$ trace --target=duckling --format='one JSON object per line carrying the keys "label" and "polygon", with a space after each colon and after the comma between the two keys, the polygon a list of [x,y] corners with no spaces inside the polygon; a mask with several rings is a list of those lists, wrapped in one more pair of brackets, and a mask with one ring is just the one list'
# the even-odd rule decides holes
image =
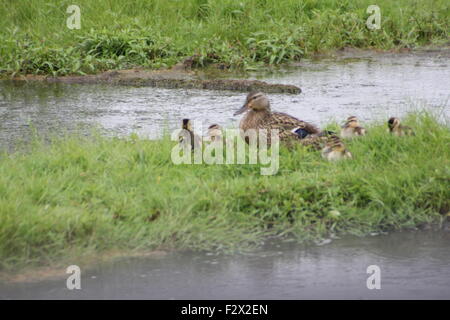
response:
{"label": "duckling", "polygon": [[209,140],[212,141],[222,141],[223,137],[222,132],[222,128],[218,124],[214,124],[210,126],[209,125],[208,132]]}
{"label": "duckling", "polygon": [[[312,124],[298,119],[285,113],[271,111],[270,101],[264,93],[254,91],[249,93],[243,106],[233,114],[236,116],[245,112],[247,112],[240,122],[240,129],[244,132],[250,129],[265,129],[269,131],[272,129],[278,129],[280,141],[286,142],[297,141],[305,145],[313,145],[315,141],[319,139],[320,130]],[[248,140],[246,136],[246,140],[248,144]]]}
{"label": "duckling", "polygon": [[347,150],[345,146],[341,141],[338,136],[334,135],[332,135],[329,140],[326,144],[321,153],[323,158],[328,160],[329,161],[334,161],[344,159],[348,159],[352,158],[352,154]]}
{"label": "duckling", "polygon": [[189,139],[188,139],[185,131],[183,135],[180,135],[179,140],[180,146],[183,148],[187,147],[188,148],[193,151],[195,150],[193,149],[201,148],[202,144],[201,138],[196,134],[194,132],[192,128],[192,124],[190,119],[183,119],[182,122],[182,129],[186,130],[189,135]]}
{"label": "duckling", "polygon": [[366,134],[366,130],[362,127],[359,124],[358,119],[354,116],[350,116],[352,117],[348,117],[346,123],[342,126],[341,135],[342,138],[352,138],[356,136],[363,136]]}
{"label": "duckling", "polygon": [[400,119],[399,119],[395,117],[391,117],[388,121],[388,125],[390,133],[395,135],[398,136],[402,136],[406,135],[410,136],[415,134],[412,128],[407,126],[405,126],[400,124]]}

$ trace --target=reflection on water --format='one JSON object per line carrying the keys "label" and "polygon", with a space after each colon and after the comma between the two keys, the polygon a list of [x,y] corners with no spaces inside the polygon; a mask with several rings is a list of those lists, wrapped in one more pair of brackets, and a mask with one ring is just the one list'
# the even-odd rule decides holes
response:
{"label": "reflection on water", "polygon": [[[28,284],[0,285],[0,299],[204,299],[307,299],[318,298],[343,299],[450,299],[450,232],[441,231],[417,232],[405,232],[366,238],[348,237],[323,246],[300,246],[294,243],[272,242],[250,255],[237,255],[227,256],[210,253],[174,252],[158,258],[136,258],[119,260],[82,273],[81,290],[66,290],[65,279]],[[368,265],[378,265],[381,270],[381,290],[367,290],[366,281],[369,276],[366,272]]]}
{"label": "reflection on water", "polygon": [[[98,126],[111,134],[127,134],[133,131],[152,138],[160,136],[163,128],[167,125],[171,128],[178,127],[180,119],[184,117],[201,120],[205,126],[214,123],[226,126],[235,126],[239,118],[233,116],[233,112],[242,105],[246,93],[226,91],[211,91],[176,89],[140,88],[100,85],[14,83],[2,81],[0,85],[0,147],[29,135],[32,127],[39,132],[60,132],[64,130],[86,132],[89,127]],[[273,74],[256,74],[252,77],[271,82],[299,85],[303,91],[301,95],[271,94],[272,109],[292,114],[300,118],[321,125],[334,120],[339,122],[351,115],[356,115],[363,121],[384,120],[393,115],[400,116],[413,108],[425,108],[442,112],[450,117],[448,82],[450,78],[450,69],[446,58],[398,55],[388,58],[380,56],[364,59],[354,59],[347,64],[329,60],[303,62],[297,67]]]}

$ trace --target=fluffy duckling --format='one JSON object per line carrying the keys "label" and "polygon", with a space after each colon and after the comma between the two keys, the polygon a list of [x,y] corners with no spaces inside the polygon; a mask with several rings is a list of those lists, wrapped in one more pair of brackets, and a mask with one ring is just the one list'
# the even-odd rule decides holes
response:
{"label": "fluffy duckling", "polygon": [[362,127],[359,124],[358,119],[354,116],[350,116],[352,117],[348,117],[346,123],[342,126],[341,133],[341,137],[344,138],[352,138],[358,136],[363,136],[366,134],[366,130]]}
{"label": "fluffy duckling", "polygon": [[402,136],[406,135],[410,136],[415,134],[412,128],[407,126],[401,125],[400,123],[400,119],[399,119],[395,117],[391,117],[388,121],[388,124],[389,132],[397,136]]}
{"label": "fluffy duckling", "polygon": [[[184,148],[186,147],[193,151],[194,149],[201,148],[202,144],[201,138],[196,134],[194,132],[192,126],[191,120],[189,119],[183,119],[182,122],[182,130],[186,130],[179,138],[179,142],[181,147]],[[188,133],[189,139],[187,136]]]}
{"label": "fluffy duckling", "polygon": [[240,122],[240,129],[244,132],[250,129],[265,129],[269,131],[273,129],[279,130],[279,135],[280,141],[288,142],[293,140],[306,142],[305,138],[320,134],[319,129],[310,123],[303,121],[285,113],[271,111],[270,101],[264,93],[254,91],[249,93],[243,106],[233,114],[236,115],[247,112]]}
{"label": "fluffy duckling", "polygon": [[352,158],[352,154],[347,150],[345,146],[339,138],[339,137],[335,135],[331,135],[329,139],[325,146],[322,150],[322,156],[323,158],[328,160],[329,161],[334,161],[344,159],[348,159]]}
{"label": "fluffy duckling", "polygon": [[223,138],[222,129],[218,124],[214,124],[208,127],[208,136],[210,141],[222,141]]}

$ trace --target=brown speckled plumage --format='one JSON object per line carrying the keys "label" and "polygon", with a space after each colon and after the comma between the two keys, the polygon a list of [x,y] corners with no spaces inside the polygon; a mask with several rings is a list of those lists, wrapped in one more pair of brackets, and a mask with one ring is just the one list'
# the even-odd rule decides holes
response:
{"label": "brown speckled plumage", "polygon": [[321,153],[323,158],[324,158],[330,161],[334,161],[343,159],[347,159],[352,158],[352,154],[347,150],[345,146],[342,142],[339,137],[335,135],[331,135],[323,148]]}
{"label": "brown speckled plumage", "polygon": [[[305,146],[311,146],[318,150],[322,148],[329,139],[328,135],[323,133],[314,125],[282,112],[272,112],[268,98],[262,92],[250,92],[247,96],[246,101],[243,107],[234,114],[239,114],[247,111],[240,123],[240,129],[245,132],[250,129],[263,129],[267,130],[278,129],[280,141],[289,146],[299,143]],[[309,134],[304,138],[302,138],[292,130],[301,128]],[[270,133],[267,141],[270,145]],[[248,139],[244,139],[246,140],[248,144]]]}
{"label": "brown speckled plumage", "polygon": [[341,137],[344,138],[352,138],[358,136],[363,136],[366,134],[366,130],[362,127],[359,124],[358,120],[355,116],[351,116],[350,118],[349,116],[341,131]]}
{"label": "brown speckled plumage", "polygon": [[390,133],[395,135],[397,136],[401,136],[408,135],[406,136],[416,135],[411,127],[405,126],[400,124],[400,119],[393,117],[391,117],[388,121],[388,126]]}

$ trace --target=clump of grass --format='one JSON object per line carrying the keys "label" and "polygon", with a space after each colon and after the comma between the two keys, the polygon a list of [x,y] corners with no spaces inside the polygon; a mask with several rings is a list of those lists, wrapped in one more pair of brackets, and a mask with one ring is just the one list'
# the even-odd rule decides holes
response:
{"label": "clump of grass", "polygon": [[0,64],[0,72],[9,75],[30,73],[34,74],[57,75],[94,73],[110,69],[120,69],[138,66],[153,68],[169,67],[189,56],[194,56],[194,66],[204,66],[210,64],[219,64],[222,68],[253,69],[297,60],[312,53],[349,47],[386,49],[399,48],[409,48],[431,43],[442,44],[448,42],[449,28],[449,3],[444,0],[403,0],[399,1],[381,0],[376,3],[381,9],[381,30],[369,30],[365,24],[368,17],[366,10],[372,2],[368,0],[348,1],[326,0],[248,0],[238,2],[234,0],[217,1],[205,0],[138,0],[128,3],[118,0],[76,1],[81,10],[81,30],[69,30],[65,25],[67,17],[66,8],[73,3],[67,0],[56,3],[43,0],[30,0],[25,3],[9,0],[0,7]]}
{"label": "clump of grass", "polygon": [[10,270],[32,265],[49,264],[77,252],[80,256],[114,249],[125,250],[167,248],[207,249],[232,252],[252,248],[269,235],[297,237],[300,241],[307,241],[335,234],[356,234],[413,228],[426,224],[442,222],[450,206],[450,129],[428,114],[414,114],[403,122],[415,128],[417,135],[410,137],[395,137],[388,134],[384,123],[368,126],[368,136],[348,142],[348,146],[354,156],[353,160],[331,163],[322,160],[319,153],[307,151],[301,148],[291,151],[281,148],[280,169],[276,176],[260,176],[260,165],[174,165],[170,157],[172,145],[176,144],[167,137],[158,141],[142,140],[133,135],[128,139],[108,138],[97,135],[86,137],[68,136],[56,139],[49,144],[37,139],[26,151],[0,154],[0,269]]}

